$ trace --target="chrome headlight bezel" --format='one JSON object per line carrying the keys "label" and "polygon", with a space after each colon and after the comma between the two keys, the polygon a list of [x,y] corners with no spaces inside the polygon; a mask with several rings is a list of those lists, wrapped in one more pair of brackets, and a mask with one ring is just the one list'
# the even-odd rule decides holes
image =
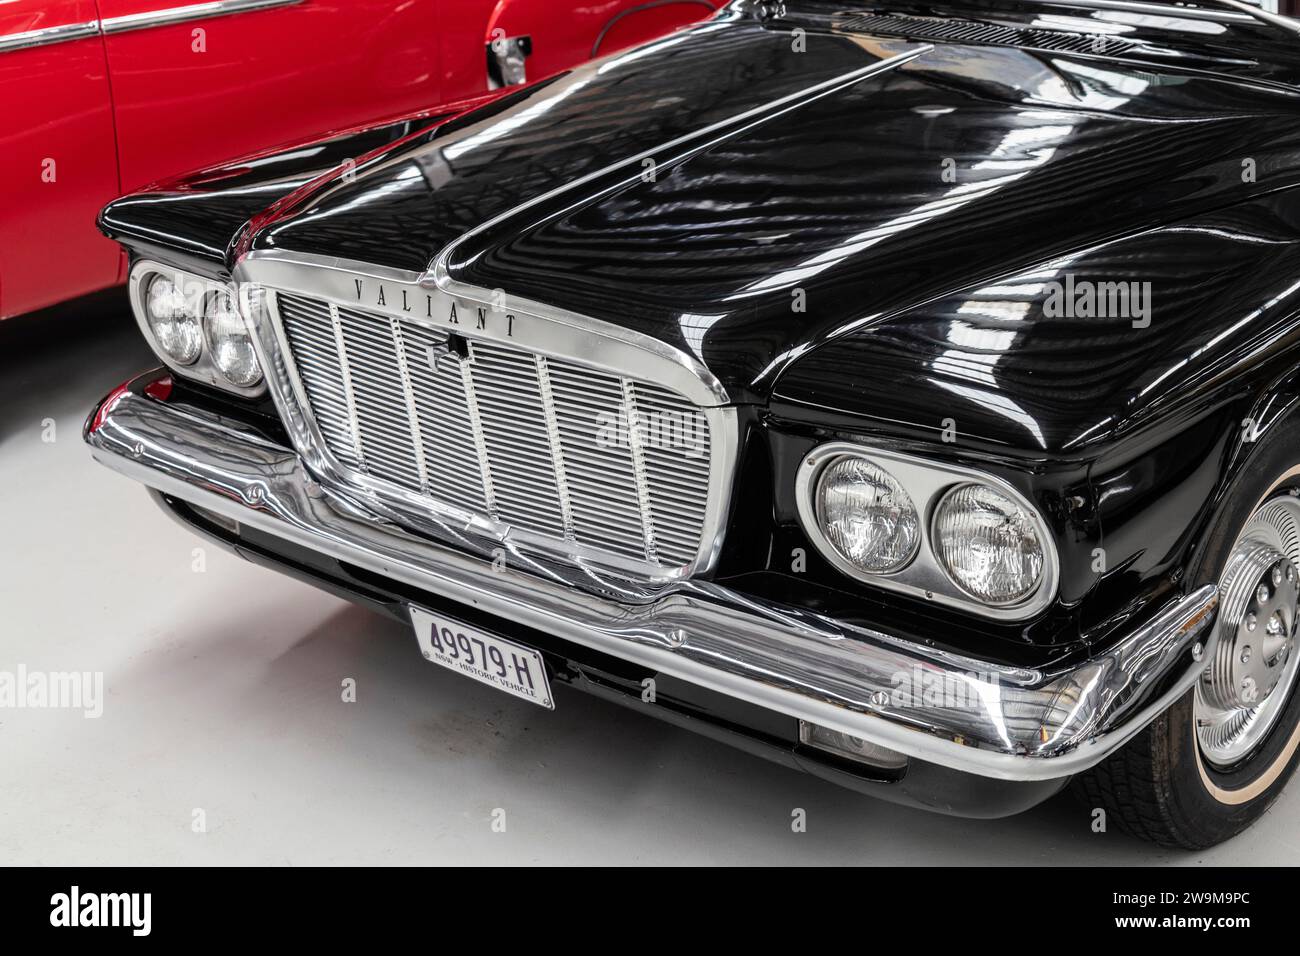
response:
{"label": "chrome headlight bezel", "polygon": [[[1018,490],[1000,477],[969,468],[851,442],[833,441],[815,447],[804,457],[795,476],[797,510],[805,534],[830,564],[849,577],[886,590],[894,591],[996,620],[1011,621],[1025,620],[1044,609],[1055,599],[1059,582],[1059,558],[1055,539],[1038,509]],[[1030,516],[1043,549],[1043,569],[1037,586],[1017,602],[991,606],[968,593],[954,580],[939,557],[933,528],[938,505],[953,488],[973,483],[984,484],[1010,499]],[[888,472],[901,485],[921,515],[921,542],[910,562],[902,569],[884,574],[867,572],[845,559],[821,531],[819,494],[822,473],[829,465],[845,457],[865,458]]]}
{"label": "chrome headlight bezel", "polygon": [[[204,308],[211,295],[218,293],[229,294],[243,315],[244,301],[233,284],[151,260],[139,260],[133,264],[128,281],[128,296],[138,326],[158,359],[180,377],[201,382],[244,397],[255,398],[266,394],[265,371],[256,384],[245,387],[231,382],[215,364],[208,344]],[[148,316],[146,298],[150,284],[156,275],[162,275],[174,282],[195,302],[198,315],[201,344],[199,356],[190,364],[182,364],[171,357],[159,344]]]}

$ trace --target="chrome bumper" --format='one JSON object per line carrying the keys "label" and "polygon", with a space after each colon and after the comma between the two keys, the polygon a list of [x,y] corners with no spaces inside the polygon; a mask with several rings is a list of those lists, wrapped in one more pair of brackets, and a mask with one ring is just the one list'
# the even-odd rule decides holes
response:
{"label": "chrome bumper", "polygon": [[1122,745],[1194,684],[1212,648],[1194,654],[1194,645],[1213,643],[1216,589],[1211,585],[1180,598],[1106,652],[1074,667],[1039,670],[1014,668],[944,652],[880,632],[795,609],[767,604],[709,582],[680,582],[649,602],[624,602],[575,587],[539,570],[494,569],[483,557],[403,531],[362,503],[324,489],[310,478],[297,454],[251,433],[239,423],[194,406],[161,401],[125,387],[114,392],[87,422],[85,437],[97,460],[146,486],[372,572],[753,704],[856,736],[924,761],[991,778],[1031,781],[1058,779],[1089,768]]}

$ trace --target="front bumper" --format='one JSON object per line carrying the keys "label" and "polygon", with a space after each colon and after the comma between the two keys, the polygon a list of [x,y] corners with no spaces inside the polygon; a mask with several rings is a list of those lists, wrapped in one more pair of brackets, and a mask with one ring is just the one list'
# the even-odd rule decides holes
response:
{"label": "front bumper", "polygon": [[412,533],[385,519],[363,501],[318,485],[297,454],[210,408],[145,393],[154,376],[144,376],[111,393],[89,418],[84,435],[96,460],[166,495],[374,575],[634,664],[738,701],[856,736],[937,766],[1004,781],[1056,781],[1093,766],[1122,745],[1193,685],[1202,668],[1193,647],[1212,644],[1216,589],[1210,585],[1177,599],[1106,651],[1075,666],[1046,669],[1017,668],[957,655],[790,607],[768,604],[709,582],[681,581],[649,600],[595,594],[519,556],[498,570],[450,528],[447,542]]}

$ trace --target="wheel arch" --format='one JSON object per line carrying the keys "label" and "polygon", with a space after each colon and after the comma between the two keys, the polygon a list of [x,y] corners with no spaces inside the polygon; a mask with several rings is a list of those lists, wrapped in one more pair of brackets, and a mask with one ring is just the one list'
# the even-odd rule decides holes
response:
{"label": "wheel arch", "polygon": [[[1120,613],[1167,590],[1187,587],[1204,554],[1214,522],[1229,503],[1233,488],[1261,448],[1292,427],[1300,437],[1300,346],[1281,350],[1250,374],[1222,380],[1216,388],[1166,403],[1165,409],[1111,444],[1089,467],[1089,482],[1102,559],[1096,569],[1099,581],[1087,600],[1082,625],[1085,633]],[[1300,466],[1300,444],[1297,440],[1294,459]]]}

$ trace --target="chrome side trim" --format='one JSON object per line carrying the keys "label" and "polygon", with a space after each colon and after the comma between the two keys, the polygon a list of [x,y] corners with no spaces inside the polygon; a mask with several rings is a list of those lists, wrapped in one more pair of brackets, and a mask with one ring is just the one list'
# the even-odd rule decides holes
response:
{"label": "chrome side trim", "polygon": [[67,24],[8,34],[0,37],[0,53],[10,52],[97,36],[101,30],[98,19],[79,23]]}
{"label": "chrome side trim", "polygon": [[[1059,558],[1054,539],[1037,507],[1012,486],[1001,479],[975,469],[851,442],[837,441],[815,446],[801,462],[795,477],[796,504],[801,525],[822,556],[845,575],[880,588],[901,592],[995,620],[1024,620],[1048,606],[1055,597],[1058,585]],[[1006,495],[1033,516],[1044,551],[1043,575],[1036,589],[1016,604],[992,607],[965,594],[949,576],[934,551],[934,520],[936,507],[951,488],[970,483],[986,484]],[[921,539],[916,553],[906,567],[888,574],[868,574],[845,559],[822,532],[816,493],[820,478],[826,467],[842,457],[862,457],[879,463],[902,485],[918,511]]]}
{"label": "chrome side trim", "polygon": [[393,527],[367,502],[314,485],[302,458],[205,408],[154,400],[129,387],[117,390],[93,413],[85,435],[95,459],[144,485],[357,567],[762,707],[847,733],[916,758],[982,776],[1011,780],[1054,780],[1088,769],[1113,752],[1191,688],[1215,653],[1217,588],[1211,584],[1177,598],[1108,649],[1078,663],[1034,669],[1012,667],[944,651],[871,628],[754,598],[705,581],[680,581],[647,595],[640,604],[619,593],[600,596],[583,589],[582,568],[557,571],[508,550],[504,569],[492,571],[492,556],[452,532],[438,541]]}
{"label": "chrome side trim", "polygon": [[299,4],[304,0],[214,0],[207,2],[166,8],[101,19],[99,28],[103,34],[108,35],[202,19],[211,18]]}
{"label": "chrome side trim", "polygon": [[213,0],[209,2],[160,9],[133,14],[49,27],[0,36],[0,53],[8,52],[104,35],[108,35],[196,20],[300,4],[305,0]]}

